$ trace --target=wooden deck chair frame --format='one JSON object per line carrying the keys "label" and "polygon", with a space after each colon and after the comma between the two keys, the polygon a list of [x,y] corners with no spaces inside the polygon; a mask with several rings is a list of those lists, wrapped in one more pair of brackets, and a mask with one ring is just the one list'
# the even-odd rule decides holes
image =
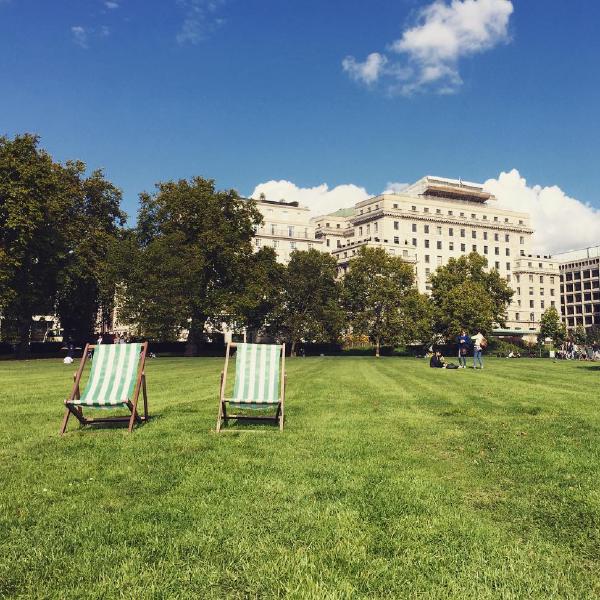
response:
{"label": "wooden deck chair frame", "polygon": [[[273,403],[276,408],[276,412],[274,416],[268,415],[251,415],[227,414],[227,403],[231,401],[225,397],[225,391],[227,379],[229,361],[232,348],[236,348],[237,344],[233,342],[227,343],[224,369],[221,373],[220,377],[219,408],[216,429],[216,433],[220,432],[223,424],[230,420],[242,420],[257,422],[263,421],[278,424],[280,431],[283,431],[284,425],[284,411],[286,384],[287,377],[285,371],[285,344],[281,344],[280,365],[280,395],[278,404]],[[269,406],[265,404],[265,407]]]}
{"label": "wooden deck chair frame", "polygon": [[[141,352],[138,361],[138,369],[135,386],[132,398],[127,401],[123,406],[128,408],[131,412],[130,416],[86,418],[83,413],[83,406],[68,403],[81,398],[80,387],[81,377],[90,351],[96,348],[96,345],[86,344],[78,370],[74,375],[74,385],[70,396],[65,402],[65,412],[60,432],[61,437],[65,433],[69,417],[72,413],[82,426],[97,423],[128,423],[128,431],[130,434],[136,421],[139,424],[148,421],[148,404],[145,373],[144,369],[148,346],[148,342],[141,343]],[[144,407],[143,417],[139,415],[137,408],[140,391],[142,391]]]}

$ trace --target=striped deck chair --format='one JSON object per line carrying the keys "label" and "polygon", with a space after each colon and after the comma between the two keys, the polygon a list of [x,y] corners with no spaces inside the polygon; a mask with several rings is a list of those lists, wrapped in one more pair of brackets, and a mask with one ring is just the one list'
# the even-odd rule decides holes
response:
{"label": "striped deck chair", "polygon": [[[281,431],[284,426],[284,408],[286,377],[285,372],[285,344],[281,345],[234,343],[229,343],[226,350],[225,365],[221,377],[219,407],[216,431],[220,432],[222,424],[230,420],[238,420],[265,421],[278,423]],[[225,397],[228,365],[232,347],[236,349],[236,374],[233,395],[230,399]],[[275,415],[269,415],[227,414],[227,405],[239,409],[275,409]]]}
{"label": "striped deck chair", "polygon": [[[60,435],[65,433],[69,417],[72,413],[82,425],[103,422],[127,422],[130,433],[135,422],[141,423],[147,421],[148,415],[146,384],[144,368],[148,342],[141,343],[124,344],[86,345],[78,370],[75,375],[72,393],[65,403],[66,408]],[[131,416],[122,416],[98,418],[84,418],[83,408],[128,408],[131,412]],[[83,394],[80,393],[80,383],[83,370],[89,353],[93,349],[94,351],[90,376]],[[144,405],[144,416],[139,416],[137,406],[140,389],[142,390]]]}

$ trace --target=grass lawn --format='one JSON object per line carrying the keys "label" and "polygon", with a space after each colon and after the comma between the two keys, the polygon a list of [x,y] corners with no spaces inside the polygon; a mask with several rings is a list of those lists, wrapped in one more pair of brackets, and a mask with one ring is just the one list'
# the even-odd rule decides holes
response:
{"label": "grass lawn", "polygon": [[65,438],[57,435],[74,368],[53,360],[0,363],[0,597],[43,598],[427,598],[598,598],[600,588],[600,366],[589,363],[488,359],[485,370],[435,371],[417,359],[348,357],[289,359],[285,431],[264,427],[230,425],[222,435],[214,434],[221,359],[159,359],[148,362],[147,373],[152,420],[129,435],[121,429],[81,429],[72,418]]}

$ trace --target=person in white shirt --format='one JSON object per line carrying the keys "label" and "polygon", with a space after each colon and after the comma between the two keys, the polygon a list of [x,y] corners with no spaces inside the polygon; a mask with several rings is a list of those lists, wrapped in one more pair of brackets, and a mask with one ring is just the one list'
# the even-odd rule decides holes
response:
{"label": "person in white shirt", "polygon": [[478,362],[480,369],[483,369],[482,349],[486,342],[485,338],[481,332],[479,332],[472,338],[474,343],[473,364],[473,368],[476,369],[477,367]]}

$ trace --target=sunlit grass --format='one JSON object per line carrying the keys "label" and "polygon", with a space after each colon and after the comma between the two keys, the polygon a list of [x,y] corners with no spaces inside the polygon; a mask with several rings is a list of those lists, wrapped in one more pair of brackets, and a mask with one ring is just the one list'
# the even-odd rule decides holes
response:
{"label": "sunlit grass", "polygon": [[285,429],[230,425],[222,435],[214,434],[221,359],[155,359],[147,366],[151,421],[129,435],[122,429],[83,430],[71,419],[66,437],[58,437],[64,397],[69,393],[73,369],[55,360],[0,363],[0,597],[47,598],[242,598],[286,596],[303,598],[498,597],[597,597],[600,592],[600,369],[594,364],[537,360],[488,360],[484,372],[429,370],[425,361],[413,359],[349,357],[288,359],[288,392]]}

